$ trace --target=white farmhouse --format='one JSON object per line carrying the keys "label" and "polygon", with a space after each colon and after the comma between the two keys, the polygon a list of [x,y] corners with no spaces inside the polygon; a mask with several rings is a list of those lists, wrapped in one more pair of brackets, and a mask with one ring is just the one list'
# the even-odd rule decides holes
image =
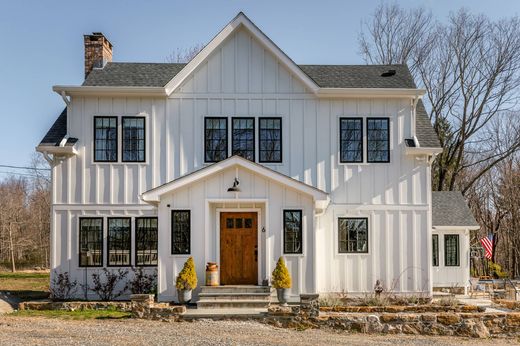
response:
{"label": "white farmhouse", "polygon": [[[372,291],[377,280],[394,293],[431,294],[434,287],[467,287],[469,272],[469,231],[477,227],[460,193],[435,193],[433,201],[430,180],[432,160],[442,150],[421,100],[425,91],[417,88],[406,65],[297,65],[241,12],[188,63],[112,63],[112,45],[102,33],[85,34],[85,82],[78,86],[58,85],[52,89],[64,99],[66,107],[37,148],[52,164],[52,273],[68,272],[82,284],[103,267],[114,269],[144,266],[158,271],[158,300],[176,300],[175,278],[189,255],[195,260],[199,282],[203,284],[206,262],[218,262],[221,285],[261,285],[268,281],[278,257],[285,257],[293,282],[291,294],[341,292],[357,295]],[[204,305],[205,295],[196,290],[196,298]]]}

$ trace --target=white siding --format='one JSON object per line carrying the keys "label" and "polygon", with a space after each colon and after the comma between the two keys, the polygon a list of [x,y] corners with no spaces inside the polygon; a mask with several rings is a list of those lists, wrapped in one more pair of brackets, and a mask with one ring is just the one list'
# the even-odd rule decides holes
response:
{"label": "white siding", "polygon": [[[438,230],[434,229],[431,233],[439,236],[439,266],[433,267],[433,286],[445,288],[468,287],[470,278],[470,239],[469,230]],[[445,247],[444,236],[448,234],[459,235],[459,254],[460,266],[445,266]]]}
{"label": "white siding", "polygon": [[[53,204],[63,209],[78,212],[87,208],[95,214],[118,208],[148,212],[151,208],[138,198],[141,193],[205,166],[204,161],[204,116],[280,116],[283,124],[283,163],[265,165],[270,168],[330,193],[331,205],[325,215],[313,221],[311,209],[307,213],[307,257],[290,258],[289,265],[297,290],[308,292],[315,290],[370,291],[378,278],[388,285],[395,280],[398,291],[421,291],[430,274],[425,249],[428,243],[429,165],[404,154],[404,139],[411,136],[411,100],[390,98],[370,99],[318,99],[267,50],[243,28],[230,36],[168,99],[128,97],[73,97],[68,114],[69,136],[78,138],[79,155],[65,161],[53,169]],[[93,163],[93,117],[97,115],[122,116],[142,115],[146,116],[146,163]],[[365,164],[339,164],[339,117],[389,117],[391,132],[391,163]],[[337,255],[336,232],[337,216],[360,211],[370,217],[370,255]],[[302,197],[292,197],[282,189],[251,175],[241,185],[255,188],[246,194],[251,198],[268,198],[270,206],[264,215],[278,224],[270,227],[280,230],[281,204],[308,204]],[[232,179],[228,178],[192,187],[171,201],[172,205],[194,208],[194,220],[209,222],[201,205],[203,199],[223,196]],[[56,266],[67,266],[72,272],[76,265],[69,259],[77,255],[75,247],[66,248],[67,243],[76,241],[66,234],[78,232],[74,215],[55,211],[54,218],[56,238],[53,252]],[[182,262],[168,255],[169,220],[169,216],[160,219],[162,241],[160,250],[166,257],[160,265],[162,291],[165,296],[173,296],[173,278]],[[206,260],[211,260],[211,238],[203,237],[203,245],[196,243],[193,247],[200,275]],[[274,235],[266,240],[268,263],[273,263],[281,251],[279,239]],[[316,246],[317,272],[308,261]],[[312,243],[311,228],[316,223],[316,244]],[[264,274],[269,275],[269,265],[265,263]]]}

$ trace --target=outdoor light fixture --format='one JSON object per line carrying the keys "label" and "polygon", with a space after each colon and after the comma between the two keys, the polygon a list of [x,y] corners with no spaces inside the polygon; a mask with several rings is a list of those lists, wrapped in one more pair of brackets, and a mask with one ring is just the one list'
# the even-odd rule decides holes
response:
{"label": "outdoor light fixture", "polygon": [[235,177],[233,184],[233,186],[227,189],[229,190],[226,191],[231,192],[241,192],[240,188],[237,186],[240,184],[238,179]]}

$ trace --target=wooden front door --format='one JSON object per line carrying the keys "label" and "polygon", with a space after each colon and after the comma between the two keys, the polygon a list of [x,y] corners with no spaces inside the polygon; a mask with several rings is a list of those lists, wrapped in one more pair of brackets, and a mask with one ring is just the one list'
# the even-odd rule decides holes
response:
{"label": "wooden front door", "polygon": [[225,285],[252,284],[256,285],[258,282],[258,249],[257,226],[257,212],[222,212],[220,218],[220,284]]}

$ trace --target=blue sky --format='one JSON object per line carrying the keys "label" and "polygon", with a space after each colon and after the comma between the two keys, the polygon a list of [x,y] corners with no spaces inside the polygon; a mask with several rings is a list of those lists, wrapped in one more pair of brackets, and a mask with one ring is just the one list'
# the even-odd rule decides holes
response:
{"label": "blue sky", "polygon": [[[269,37],[298,64],[346,64],[363,63],[358,51],[357,39],[362,19],[367,18],[379,1],[322,0],[318,1],[244,0],[173,1],[95,0],[82,1],[0,0],[0,101],[2,106],[0,132],[0,165],[27,165],[36,146],[64,106],[63,100],[50,89],[57,84],[81,84],[83,79],[83,34],[101,30],[114,45],[114,61],[141,62],[165,62],[166,57],[177,48],[186,48],[198,43],[206,43],[240,11],[244,11]],[[520,1],[486,0],[405,0],[398,2],[405,7],[424,6],[441,20],[445,20],[448,14],[463,6],[477,13],[483,13],[495,19],[520,13]]]}

